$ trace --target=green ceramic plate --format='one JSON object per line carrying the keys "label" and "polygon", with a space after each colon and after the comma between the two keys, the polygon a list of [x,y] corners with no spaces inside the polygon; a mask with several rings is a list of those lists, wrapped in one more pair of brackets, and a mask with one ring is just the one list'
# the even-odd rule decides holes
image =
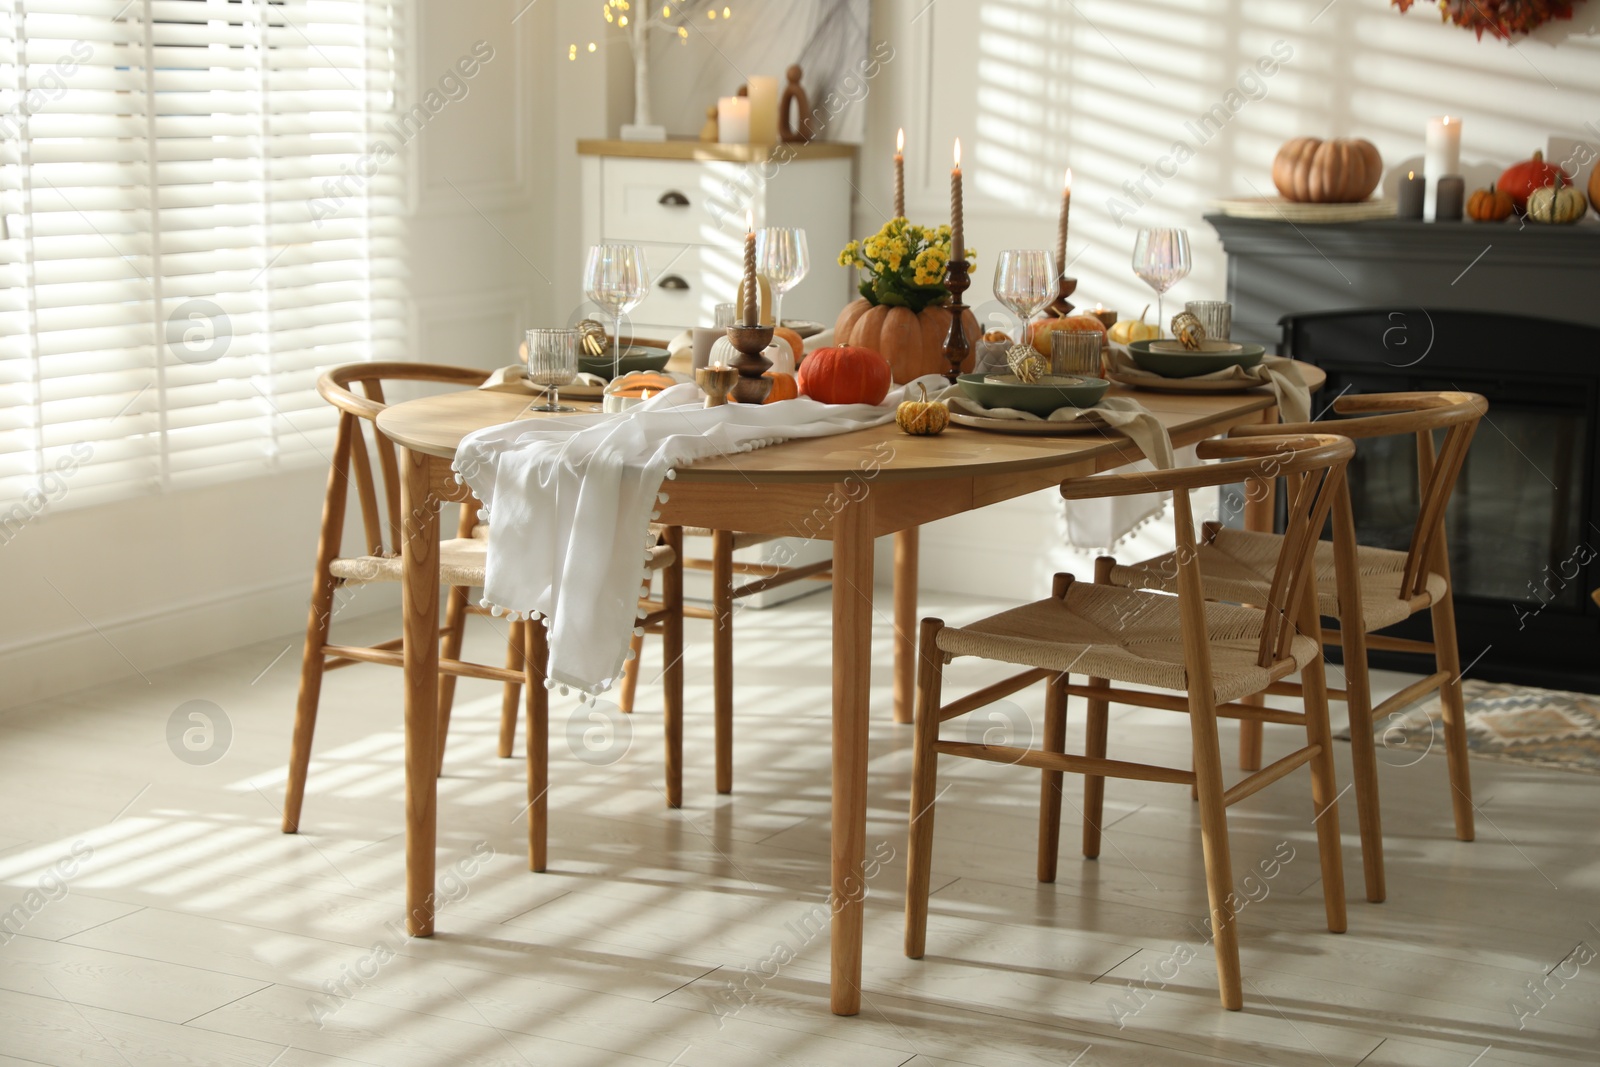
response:
{"label": "green ceramic plate", "polygon": [[958,386],[969,399],[988,408],[1011,408],[1044,417],[1063,406],[1092,407],[1106,393],[1110,383],[1104,379],[1072,376],[1050,376],[1040,383],[1026,384],[1009,377],[999,378],[974,373],[959,375]]}
{"label": "green ceramic plate", "polygon": [[1143,340],[1130,343],[1128,347],[1134,361],[1142,370],[1168,378],[1186,378],[1215,372],[1235,366],[1249,368],[1259,364],[1265,351],[1262,345],[1207,341],[1197,352],[1185,351],[1177,341],[1168,340]]}
{"label": "green ceramic plate", "polygon": [[[624,374],[641,371],[658,371],[663,369],[672,356],[667,349],[636,345],[622,347],[620,365],[620,372]],[[609,350],[604,357],[579,356],[579,371],[593,374],[609,380],[612,376],[613,365]]]}

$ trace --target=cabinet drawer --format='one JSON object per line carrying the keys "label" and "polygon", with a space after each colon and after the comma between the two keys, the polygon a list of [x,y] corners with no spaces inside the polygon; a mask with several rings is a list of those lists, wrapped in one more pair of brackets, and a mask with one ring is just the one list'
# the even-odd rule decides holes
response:
{"label": "cabinet drawer", "polygon": [[686,244],[705,243],[724,230],[743,229],[743,208],[738,209],[739,220],[720,225],[731,209],[724,202],[729,174],[719,173],[719,165],[680,161],[605,159],[602,168],[602,235],[606,241]]}
{"label": "cabinet drawer", "polygon": [[733,249],[707,245],[640,243],[651,281],[650,294],[627,316],[634,323],[680,328],[712,325],[715,304],[734,300],[740,263]]}

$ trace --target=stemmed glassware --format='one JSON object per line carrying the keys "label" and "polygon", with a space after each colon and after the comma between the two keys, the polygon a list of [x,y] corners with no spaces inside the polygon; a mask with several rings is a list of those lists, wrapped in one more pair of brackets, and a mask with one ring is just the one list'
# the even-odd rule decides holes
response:
{"label": "stemmed glassware", "polygon": [[529,329],[526,333],[528,376],[531,383],[545,387],[545,404],[531,410],[549,412],[570,412],[576,409],[559,405],[558,388],[571,383],[577,375],[580,331],[576,329]]}
{"label": "stemmed glassware", "polygon": [[1142,228],[1137,235],[1132,258],[1132,268],[1137,275],[1156,291],[1158,298],[1158,324],[1164,337],[1166,332],[1166,321],[1162,304],[1164,293],[1190,273],[1191,260],[1189,239],[1186,230],[1174,228]]}
{"label": "stemmed glassware", "polygon": [[649,276],[642,251],[638,246],[629,244],[601,244],[590,248],[585,270],[584,281],[586,297],[613,319],[613,377],[620,373],[621,317],[640,303],[649,292]]}
{"label": "stemmed glassware", "polygon": [[800,228],[766,227],[757,233],[757,271],[767,281],[773,292],[773,326],[782,326],[781,303],[784,294],[802,281],[809,272],[809,256],[805,230]]}
{"label": "stemmed glassware", "polygon": [[1057,291],[1057,271],[1052,253],[1045,250],[1028,249],[1022,250],[1002,250],[997,260],[993,285],[993,295],[1019,318],[1018,341],[1025,344],[1027,326],[1032,317],[1055,298]]}

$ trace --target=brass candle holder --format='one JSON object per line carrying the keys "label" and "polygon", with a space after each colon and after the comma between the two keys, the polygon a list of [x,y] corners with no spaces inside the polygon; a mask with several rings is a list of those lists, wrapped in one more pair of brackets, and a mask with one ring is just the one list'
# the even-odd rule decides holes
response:
{"label": "brass candle holder", "polygon": [[705,395],[705,407],[723,406],[727,401],[727,394],[738,378],[738,372],[731,367],[719,363],[695,370],[696,383]]}
{"label": "brass candle holder", "polygon": [[1045,313],[1048,317],[1057,318],[1063,318],[1072,314],[1074,307],[1073,303],[1067,298],[1076,290],[1077,280],[1063,275],[1059,280],[1057,297],[1045,307]]}
{"label": "brass candle holder", "polygon": [[762,354],[772,342],[775,330],[773,326],[734,325],[727,328],[727,338],[740,355],[730,365],[739,374],[731,389],[731,399],[737,403],[760,404],[764,402],[772,387],[772,381],[762,376],[773,364]]}
{"label": "brass candle holder", "polygon": [[951,366],[945,375],[951,384],[956,384],[962,367],[970,355],[970,346],[964,328],[964,318],[966,307],[962,301],[962,295],[970,286],[970,263],[964,258],[949,262],[944,283],[953,296],[948,308],[951,313],[951,324],[944,348],[944,356]]}

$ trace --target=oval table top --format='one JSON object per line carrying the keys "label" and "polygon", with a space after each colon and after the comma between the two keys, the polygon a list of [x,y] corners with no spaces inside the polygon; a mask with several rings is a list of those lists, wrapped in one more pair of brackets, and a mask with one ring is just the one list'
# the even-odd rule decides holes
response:
{"label": "oval table top", "polygon": [[[1126,437],[1109,429],[1064,436],[1021,436],[953,426],[935,437],[906,436],[892,423],[844,434],[791,441],[750,452],[705,459],[680,469],[676,477],[684,481],[837,482],[861,470],[864,456],[874,460],[877,480],[908,480],[1058,467],[1065,459],[1093,459],[1100,455],[1137,449]],[[531,410],[529,394],[472,388],[393,404],[377,416],[378,427],[387,437],[410,450],[441,458],[452,458],[462,438],[479,429],[527,418],[561,418]],[[1268,387],[1227,394],[1161,393],[1114,386],[1107,395],[1136,398],[1166,426],[1176,445],[1193,438],[1194,430],[1272,407],[1276,400]],[[1303,362],[1297,366],[1313,393],[1323,385],[1325,373]]]}

